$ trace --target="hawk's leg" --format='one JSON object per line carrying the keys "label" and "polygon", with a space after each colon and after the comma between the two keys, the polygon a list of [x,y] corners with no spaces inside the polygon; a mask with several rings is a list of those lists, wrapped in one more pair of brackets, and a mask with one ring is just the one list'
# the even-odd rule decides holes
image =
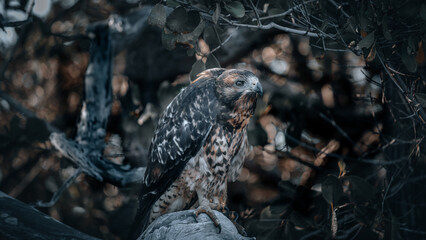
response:
{"label": "hawk's leg", "polygon": [[202,193],[202,191],[197,191],[198,198],[199,202],[199,207],[195,209],[194,216],[195,214],[195,218],[197,218],[199,214],[203,213],[207,214],[214,224],[218,229],[218,233],[221,233],[221,227],[220,223],[218,219],[214,213],[212,209],[218,209],[219,205],[220,204],[215,203],[211,203],[207,198],[206,199]]}
{"label": "hawk's leg", "polygon": [[212,210],[209,206],[199,206],[195,211],[195,217],[199,217],[197,216],[201,213],[204,213],[208,215],[211,220],[212,220],[214,224],[218,229],[218,233],[221,233],[221,227],[220,223],[218,219]]}

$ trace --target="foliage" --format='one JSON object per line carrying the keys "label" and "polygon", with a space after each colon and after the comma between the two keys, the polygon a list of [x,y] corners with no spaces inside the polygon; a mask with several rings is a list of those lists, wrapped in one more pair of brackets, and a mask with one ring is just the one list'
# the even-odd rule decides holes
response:
{"label": "foliage", "polygon": [[[224,27],[229,26],[243,27],[257,29],[277,29],[310,36],[310,43],[314,56],[321,57],[325,51],[342,51],[349,49],[358,55],[362,54],[368,63],[373,66],[385,67],[384,63],[392,59],[398,59],[409,73],[415,73],[419,64],[424,65],[424,42],[426,38],[425,18],[426,4],[415,0],[401,2],[389,0],[371,1],[344,1],[338,3],[334,0],[326,1],[257,1],[255,6],[252,0],[243,2],[239,1],[166,1],[166,5],[173,8],[168,17],[160,3],[155,6],[150,16],[151,22],[163,29],[163,45],[168,49],[173,49],[178,44],[182,44],[189,48],[188,54],[195,54],[205,57],[212,56],[218,41],[220,46],[224,44],[222,35]],[[415,106],[411,107],[420,117],[425,124],[426,114],[421,107],[425,107],[416,98],[408,97]],[[197,43],[202,33],[202,37],[211,49],[207,53],[200,50]],[[203,63],[197,62],[192,68],[191,78],[204,69]],[[401,91],[409,91],[406,87],[400,85]],[[214,64],[206,68],[221,66]]]}

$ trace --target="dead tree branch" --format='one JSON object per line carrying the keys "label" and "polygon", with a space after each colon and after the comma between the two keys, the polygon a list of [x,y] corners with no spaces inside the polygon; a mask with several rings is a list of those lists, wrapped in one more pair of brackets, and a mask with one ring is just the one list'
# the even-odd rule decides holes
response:
{"label": "dead tree branch", "polygon": [[91,240],[96,240],[97,238],[92,237],[68,226],[44,214],[32,207],[11,197],[0,191],[0,237],[8,239],[35,239],[51,240],[68,239]]}
{"label": "dead tree branch", "polygon": [[49,202],[38,202],[34,205],[37,207],[50,207],[54,205],[59,199],[60,195],[69,187],[82,172],[81,168],[77,169],[75,173],[65,181],[65,182],[60,188],[57,192],[55,192],[53,196]]}
{"label": "dead tree branch", "polygon": [[100,181],[106,181],[118,186],[125,186],[142,180],[145,169],[141,168],[130,169],[130,166],[122,166],[109,161],[103,155],[103,151],[105,144],[106,128],[112,102],[112,91],[111,82],[112,72],[113,42],[111,38],[109,26],[100,24],[95,25],[88,29],[92,38],[92,43],[90,53],[90,62],[86,72],[85,85],[85,97],[77,129],[77,134],[75,141],[66,138],[64,134],[58,133],[52,133],[50,139],[52,143],[63,155],[82,168],[83,172],[95,178]]}

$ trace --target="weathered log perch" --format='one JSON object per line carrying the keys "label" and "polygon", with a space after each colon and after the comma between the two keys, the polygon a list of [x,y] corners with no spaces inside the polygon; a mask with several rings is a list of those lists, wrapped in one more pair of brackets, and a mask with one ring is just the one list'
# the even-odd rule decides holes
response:
{"label": "weathered log perch", "polygon": [[0,191],[0,239],[29,239],[52,240],[70,239],[87,240],[96,240],[99,239],[85,234],[50,217],[30,206],[11,197]]}
{"label": "weathered log perch", "polygon": [[233,223],[228,218],[218,211],[214,211],[220,222],[222,228],[220,233],[218,233],[218,228],[216,228],[210,218],[205,214],[201,214],[195,219],[194,214],[194,210],[188,210],[184,211],[169,213],[159,217],[152,223],[149,226],[145,231],[137,240],[197,240],[201,239],[218,240],[245,240],[254,239],[256,238],[245,237],[239,234],[237,229]]}

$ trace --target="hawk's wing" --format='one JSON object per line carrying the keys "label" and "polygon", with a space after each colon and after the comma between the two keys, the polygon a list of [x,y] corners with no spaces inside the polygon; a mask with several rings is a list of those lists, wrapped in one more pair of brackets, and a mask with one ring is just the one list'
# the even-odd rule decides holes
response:
{"label": "hawk's wing", "polygon": [[214,92],[214,78],[218,77],[226,69],[211,69],[200,74],[200,77],[180,93],[169,105],[159,120],[149,151],[149,161],[139,199],[139,209],[133,226],[137,225],[138,230],[133,229],[131,234],[138,237],[146,227],[149,220],[150,211],[152,206],[158,199],[180,175],[189,160],[196,155],[203,145],[216,121],[218,106],[217,99]]}

